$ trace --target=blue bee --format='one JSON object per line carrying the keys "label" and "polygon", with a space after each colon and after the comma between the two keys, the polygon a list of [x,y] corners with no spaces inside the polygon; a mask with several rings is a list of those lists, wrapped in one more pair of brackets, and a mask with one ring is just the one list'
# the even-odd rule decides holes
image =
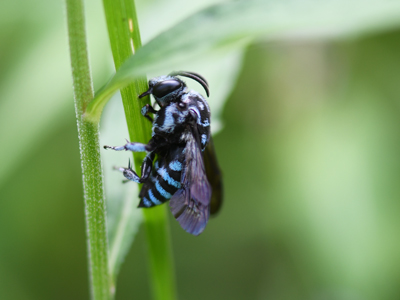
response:
{"label": "blue bee", "polygon": [[[140,98],[152,94],[160,108],[156,110],[149,104],[145,105],[141,111],[142,115],[152,122],[152,137],[147,144],[129,142],[122,146],[104,146],[105,149],[112,149],[118,151],[127,150],[135,152],[148,152],[141,167],[141,177],[138,176],[129,163],[128,168],[118,168],[127,179],[139,183],[144,183],[139,195],[141,199],[138,207],[149,208],[163,203],[170,200],[171,212],[185,231],[194,235],[199,235],[204,229],[208,221],[210,214],[215,214],[220,208],[222,201],[222,177],[216,158],[210,131],[210,108],[204,97],[197,92],[188,89],[185,83],[178,76],[188,77],[200,83],[209,97],[208,83],[201,75],[194,73],[181,71],[172,73],[166,76],[160,76],[149,80],[149,89],[138,97]],[[154,120],[148,114],[154,114]]]}

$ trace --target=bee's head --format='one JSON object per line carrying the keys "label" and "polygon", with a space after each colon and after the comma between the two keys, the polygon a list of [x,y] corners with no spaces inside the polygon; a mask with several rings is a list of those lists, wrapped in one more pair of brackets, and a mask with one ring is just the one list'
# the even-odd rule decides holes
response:
{"label": "bee's head", "polygon": [[182,72],[174,72],[166,76],[160,76],[149,80],[149,89],[145,92],[138,96],[141,98],[147,95],[152,94],[159,105],[162,107],[173,101],[179,97],[184,92],[186,88],[186,84],[180,79],[176,76],[183,76],[191,78],[195,80],[201,84],[206,91],[208,97],[209,93],[207,81],[200,75],[195,73],[180,71]]}

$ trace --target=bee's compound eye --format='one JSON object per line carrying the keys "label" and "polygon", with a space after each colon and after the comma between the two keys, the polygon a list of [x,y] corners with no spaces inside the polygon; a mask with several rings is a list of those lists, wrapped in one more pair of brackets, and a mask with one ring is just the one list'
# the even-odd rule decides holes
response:
{"label": "bee's compound eye", "polygon": [[186,104],[182,102],[180,102],[179,101],[178,106],[183,109],[186,108]]}
{"label": "bee's compound eye", "polygon": [[181,82],[180,82],[176,80],[166,80],[156,84],[153,88],[152,94],[156,97],[159,98],[161,98],[178,89],[181,87]]}

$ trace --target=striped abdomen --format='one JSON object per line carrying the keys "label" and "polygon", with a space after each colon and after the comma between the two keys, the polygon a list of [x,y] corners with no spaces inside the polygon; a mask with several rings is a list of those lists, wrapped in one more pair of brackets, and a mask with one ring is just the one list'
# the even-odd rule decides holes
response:
{"label": "striped abdomen", "polygon": [[181,175],[183,163],[182,146],[167,154],[165,158],[159,158],[154,165],[154,169],[153,173],[148,180],[143,186],[139,196],[141,200],[138,207],[150,207],[162,204],[170,199],[181,186]]}

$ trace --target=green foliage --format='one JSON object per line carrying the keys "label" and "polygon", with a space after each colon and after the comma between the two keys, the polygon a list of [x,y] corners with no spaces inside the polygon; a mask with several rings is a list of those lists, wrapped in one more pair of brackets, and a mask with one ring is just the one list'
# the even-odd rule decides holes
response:
{"label": "green foliage", "polygon": [[[224,114],[225,130],[214,138],[225,178],[226,199],[222,214],[211,221],[206,233],[197,239],[190,238],[172,221],[172,230],[180,297],[184,299],[280,299],[396,299],[398,295],[399,244],[398,233],[398,154],[400,147],[398,131],[399,58],[398,2],[392,1],[249,1],[240,13],[223,10],[244,2],[239,1],[207,8],[214,1],[190,3],[173,0],[166,4],[160,1],[142,1],[138,8],[141,28],[147,44],[126,62],[125,73],[117,74],[111,82],[120,85],[146,71],[150,77],[181,69],[193,70],[203,74],[211,84],[212,125],[221,124],[221,112],[226,98],[231,95]],[[74,125],[63,14],[55,2],[38,1],[33,4],[20,0],[0,9],[1,35],[0,131],[3,145],[0,150],[0,197],[3,206],[0,212],[1,234],[6,241],[0,246],[0,294],[6,299],[88,299],[85,283],[83,222],[77,142]],[[139,192],[135,184],[121,185],[119,176],[112,171],[112,165],[126,165],[129,156],[100,150],[104,161],[110,243],[110,264],[113,274],[120,272],[116,299],[149,298],[146,280],[144,235],[139,232],[132,250],[125,256],[141,221],[134,196]],[[101,86],[111,74],[110,52],[106,37],[103,11],[93,2],[88,2],[88,35],[95,86]],[[117,94],[105,108],[102,120],[100,144],[120,144],[128,134]],[[256,37],[256,46],[248,49],[239,81],[235,82],[242,62],[242,47]],[[259,5],[265,5],[265,9],[245,16]],[[113,95],[115,86],[109,85],[103,91]],[[250,32],[250,39],[243,38],[241,29]]]}
{"label": "green foliage", "polygon": [[[359,0],[350,2],[344,1],[318,1],[314,0],[300,1],[295,0],[282,2],[257,0],[241,0],[214,5],[195,14],[159,35],[139,50],[124,63],[113,78],[98,92],[93,102],[89,105],[86,117],[94,121],[99,119],[102,109],[113,93],[120,88],[125,86],[137,77],[150,72],[174,69],[182,63],[190,60],[209,52],[234,47],[243,47],[259,37],[270,39],[284,38],[291,35],[314,34],[321,36],[346,36],[350,34],[365,33],[372,29],[389,27],[398,24],[400,13],[400,4],[393,1],[372,1],[366,6]],[[351,10],[351,16],[343,13]]]}

